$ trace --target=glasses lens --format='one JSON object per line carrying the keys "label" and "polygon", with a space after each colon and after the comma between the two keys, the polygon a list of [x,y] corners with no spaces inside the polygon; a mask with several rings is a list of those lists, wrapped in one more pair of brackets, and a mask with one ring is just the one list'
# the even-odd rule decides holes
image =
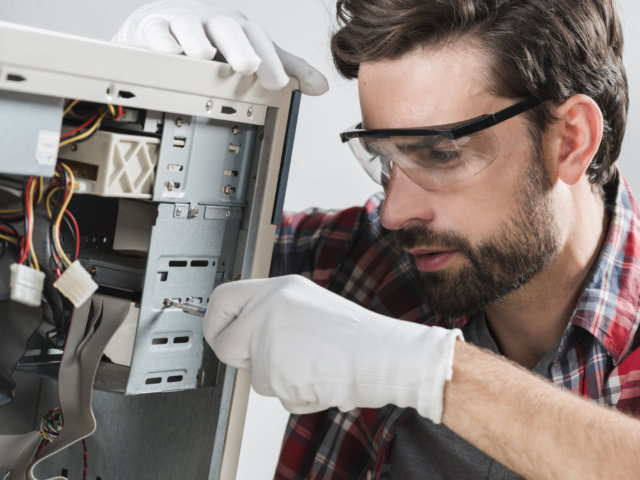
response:
{"label": "glasses lens", "polygon": [[384,138],[359,137],[350,140],[349,145],[359,162],[374,181],[382,185],[387,184],[393,167],[398,167],[417,184],[426,189],[434,189],[456,183],[472,177],[481,171],[494,161],[498,153],[498,139],[490,128],[455,140],[439,135],[411,136],[395,136]]}

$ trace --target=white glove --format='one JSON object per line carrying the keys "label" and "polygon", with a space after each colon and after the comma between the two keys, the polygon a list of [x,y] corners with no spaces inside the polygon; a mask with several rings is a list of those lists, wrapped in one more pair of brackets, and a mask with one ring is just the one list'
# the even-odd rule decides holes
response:
{"label": "white glove", "polygon": [[233,69],[243,75],[257,74],[260,83],[267,89],[275,90],[285,87],[289,82],[288,74],[299,79],[302,94],[320,95],[328,91],[328,83],[324,76],[302,59],[283,50],[273,43],[266,32],[259,26],[248,21],[243,14],[232,9],[218,8],[196,0],[161,0],[143,6],[133,12],[125,21],[113,39],[116,43],[139,47],[167,53],[180,54],[203,59],[212,59],[219,50]]}
{"label": "white glove", "polygon": [[240,369],[250,371],[252,386],[260,394],[277,397],[291,413],[308,413],[336,406],[344,411],[359,407],[378,408],[388,404],[416,408],[421,415],[439,423],[442,415],[444,384],[451,379],[455,340],[462,337],[461,331],[421,325],[394,319],[372,312],[329,291],[300,276],[292,275],[278,278],[232,282],[218,287],[212,295],[204,321],[204,336],[221,361]]}

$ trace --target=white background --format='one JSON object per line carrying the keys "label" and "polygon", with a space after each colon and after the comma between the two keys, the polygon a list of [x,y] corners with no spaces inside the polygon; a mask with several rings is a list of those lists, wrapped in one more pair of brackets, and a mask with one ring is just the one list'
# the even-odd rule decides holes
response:
{"label": "white background", "polygon": [[[250,19],[263,26],[280,46],[304,58],[323,72],[328,78],[331,88],[329,93],[321,97],[305,97],[302,101],[285,208],[297,211],[310,206],[337,208],[360,204],[377,189],[360,170],[346,148],[339,141],[337,133],[359,121],[356,83],[342,80],[333,69],[329,47],[329,38],[334,15],[335,0],[225,0],[209,3],[235,8],[247,14]],[[88,0],[5,0],[0,5],[0,19],[106,40],[110,39],[129,12],[147,1],[133,0],[92,1]],[[287,416],[277,401],[252,394],[248,414],[238,476],[239,480],[254,480],[272,477]],[[635,192],[640,192],[640,167],[637,160],[640,147],[640,104],[634,96],[640,89],[640,11],[640,3],[636,0],[618,0],[626,35],[625,56],[632,98],[627,132],[619,164]]]}

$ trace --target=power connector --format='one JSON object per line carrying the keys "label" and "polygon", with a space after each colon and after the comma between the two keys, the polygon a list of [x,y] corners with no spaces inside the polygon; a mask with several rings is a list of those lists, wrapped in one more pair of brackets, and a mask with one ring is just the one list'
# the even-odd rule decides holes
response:
{"label": "power connector", "polygon": [[34,269],[25,265],[15,263],[10,266],[10,285],[11,291],[10,296],[11,300],[21,303],[28,306],[35,307],[40,306],[45,276],[43,272]]}
{"label": "power connector", "polygon": [[59,290],[61,294],[71,301],[74,306],[78,307],[87,301],[98,288],[98,286],[89,274],[77,259],[70,265],[54,283],[53,286]]}

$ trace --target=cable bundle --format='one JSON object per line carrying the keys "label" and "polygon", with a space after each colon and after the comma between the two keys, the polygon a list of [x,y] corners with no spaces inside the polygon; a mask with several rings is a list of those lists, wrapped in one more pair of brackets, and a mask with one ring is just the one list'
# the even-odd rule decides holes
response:
{"label": "cable bundle", "polygon": [[[98,129],[105,117],[109,116],[113,120],[117,120],[122,116],[123,112],[122,105],[114,106],[108,103],[105,108],[99,110],[77,127],[61,135],[59,147],[62,147],[72,143],[86,140],[92,136]],[[74,100],[68,104],[63,113],[63,116],[73,115],[73,109],[79,102],[79,100]]]}
{"label": "cable bundle", "polygon": [[[55,179],[48,189],[45,204],[50,223],[51,267],[57,277],[58,277],[70,266],[72,262],[78,258],[80,237],[77,223],[73,215],[67,209],[75,188],[75,179],[72,171],[65,163],[59,162],[56,166]],[[61,226],[63,219],[68,228],[74,241],[75,246],[72,261],[62,248],[61,235]]]}
{"label": "cable bundle", "polygon": [[[53,442],[63,430],[63,416],[60,408],[49,409],[47,414],[41,419],[40,433],[43,438],[39,445],[35,455],[34,456],[33,461],[37,460],[46,445]],[[88,455],[87,451],[86,440],[82,438],[83,462],[83,480],[86,479],[87,473],[87,460]]]}
{"label": "cable bundle", "polygon": [[[58,278],[78,257],[80,237],[77,223],[74,217],[67,209],[75,188],[74,172],[64,162],[58,162],[55,171],[55,178],[46,190],[45,206],[50,221],[51,255],[49,266]],[[0,209],[0,256],[4,255],[9,243],[19,246],[19,264],[28,266],[39,271],[40,265],[33,244],[34,223],[35,219],[34,208],[41,203],[44,191],[44,182],[42,177],[29,176],[24,182],[23,195],[23,209]],[[73,110],[80,104],[80,100],[73,100],[64,108],[63,117],[74,117],[84,123],[61,135],[59,147],[89,139],[97,130],[105,118],[117,120],[123,116],[122,106],[107,105],[101,106],[86,119]],[[71,235],[75,247],[71,259],[62,248],[61,229],[63,223]],[[10,224],[21,219],[24,221],[24,235],[21,234]]]}

